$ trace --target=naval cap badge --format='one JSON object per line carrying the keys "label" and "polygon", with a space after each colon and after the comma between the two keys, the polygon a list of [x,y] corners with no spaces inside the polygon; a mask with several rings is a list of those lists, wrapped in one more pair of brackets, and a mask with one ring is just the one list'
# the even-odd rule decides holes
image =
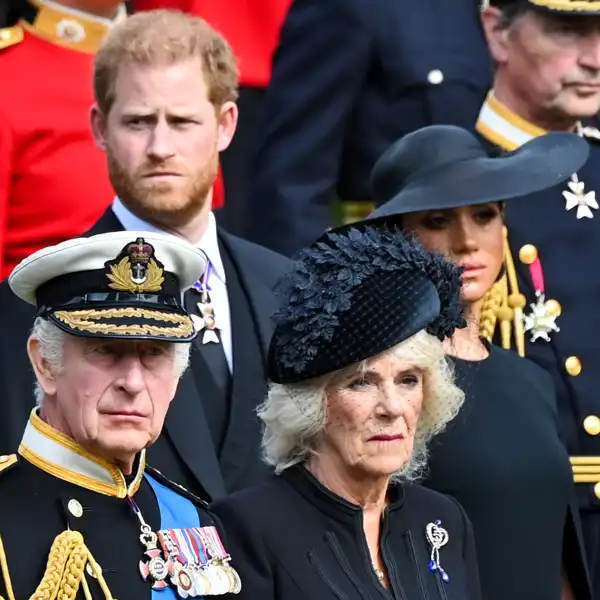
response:
{"label": "naval cap badge", "polygon": [[160,292],[164,279],[164,267],[155,257],[153,246],[139,236],[136,240],[126,245],[116,259],[106,263],[107,272],[106,276],[110,282],[107,286],[114,290],[135,293]]}

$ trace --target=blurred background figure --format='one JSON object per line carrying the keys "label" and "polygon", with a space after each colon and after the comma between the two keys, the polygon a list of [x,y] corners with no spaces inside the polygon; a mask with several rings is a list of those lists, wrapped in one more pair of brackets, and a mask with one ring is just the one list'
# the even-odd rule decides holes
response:
{"label": "blurred background figure", "polygon": [[412,131],[431,124],[453,124],[472,128],[491,79],[491,66],[479,20],[478,6],[475,0],[400,2],[379,2],[375,11],[372,0],[294,0],[282,28],[280,43],[274,58],[272,80],[266,94],[256,140],[257,153],[252,163],[245,235],[251,240],[288,255],[310,243],[334,222],[334,201],[336,194],[341,200],[341,213],[336,216],[345,221],[358,220],[372,209],[372,195],[368,182],[372,165],[391,143]]}
{"label": "blurred background figure", "polygon": [[225,207],[216,213],[219,223],[231,233],[238,235],[244,234],[246,220],[250,209],[247,204],[247,185],[250,173],[250,158],[256,135],[256,128],[263,97],[271,76],[271,59],[278,40],[281,26],[291,0],[131,0],[135,11],[160,8],[177,9],[201,17],[209,23],[227,39],[239,61],[240,83],[238,103],[240,112],[237,131],[230,147],[221,154],[221,171],[216,183],[213,198],[214,209]]}
{"label": "blurred background figure", "polygon": [[89,111],[93,103],[92,79],[93,57],[99,45],[113,25],[126,17],[126,7],[118,0],[68,0],[44,1],[11,0],[5,7],[4,17],[10,25],[0,30],[0,80],[2,87],[0,98],[0,279],[4,279],[18,262],[36,250],[78,235],[95,222],[112,200],[113,194],[102,152],[95,146],[88,124]]}

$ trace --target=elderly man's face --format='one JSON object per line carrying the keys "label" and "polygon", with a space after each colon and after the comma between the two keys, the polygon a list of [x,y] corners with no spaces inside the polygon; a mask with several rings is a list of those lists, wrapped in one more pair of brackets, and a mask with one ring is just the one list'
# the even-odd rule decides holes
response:
{"label": "elderly man's face", "polygon": [[493,17],[495,9],[487,9],[493,12],[483,16],[491,51],[498,65],[498,76],[511,91],[512,95],[531,107],[532,114],[522,115],[532,119],[536,109],[550,122],[552,115],[557,119],[566,118],[578,119],[595,115],[600,108],[600,17],[575,15],[551,15],[532,10],[523,15],[508,30],[499,29]]}
{"label": "elderly man's face", "polygon": [[423,402],[423,373],[412,365],[393,356],[384,354],[372,360],[364,371],[334,383],[327,390],[325,436],[316,451],[331,464],[350,472],[362,478],[388,476],[399,470],[411,457],[416,429]]}
{"label": "elderly man's face", "polygon": [[62,367],[51,381],[45,381],[46,399],[42,408],[42,414],[50,424],[73,439],[87,450],[110,461],[122,462],[124,467],[133,462],[134,455],[154,441],[161,431],[168,407],[175,394],[178,378],[175,369],[174,344],[154,341],[104,340],[66,335],[62,359]]}

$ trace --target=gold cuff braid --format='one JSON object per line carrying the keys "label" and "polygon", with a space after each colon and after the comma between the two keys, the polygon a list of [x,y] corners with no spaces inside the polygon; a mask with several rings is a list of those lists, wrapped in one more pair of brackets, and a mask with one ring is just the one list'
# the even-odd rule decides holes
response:
{"label": "gold cuff braid", "polygon": [[525,337],[523,321],[523,309],[526,304],[525,296],[520,293],[515,265],[508,240],[508,232],[504,227],[504,266],[505,272],[502,278],[493,285],[484,298],[480,320],[480,335],[491,343],[499,322],[501,344],[503,348],[510,349],[513,342],[519,356],[525,356]]}

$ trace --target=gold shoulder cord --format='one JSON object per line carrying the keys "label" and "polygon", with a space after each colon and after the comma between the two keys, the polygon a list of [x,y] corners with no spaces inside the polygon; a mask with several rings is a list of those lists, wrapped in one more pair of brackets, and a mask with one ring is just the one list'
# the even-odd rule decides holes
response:
{"label": "gold shoulder cord", "polygon": [[[106,600],[114,600],[102,574],[102,569],[95,560],[84,542],[83,536],[78,531],[65,531],[55,538],[50,551],[44,576],[30,600],[75,600],[80,584],[83,589],[86,600],[93,600],[85,575],[85,566],[89,565],[103,592]],[[9,600],[15,600],[14,592],[11,583],[6,555],[0,537],[0,567],[5,584]]]}
{"label": "gold shoulder cord", "polygon": [[518,282],[515,265],[508,240],[508,233],[505,226],[504,231],[504,262],[505,272],[502,278],[493,285],[484,298],[480,321],[480,334],[491,343],[498,323],[500,327],[501,346],[506,349],[511,349],[511,333],[514,338],[514,343],[519,356],[525,356],[525,336],[523,322],[523,309],[527,303],[525,297],[519,290]]}

